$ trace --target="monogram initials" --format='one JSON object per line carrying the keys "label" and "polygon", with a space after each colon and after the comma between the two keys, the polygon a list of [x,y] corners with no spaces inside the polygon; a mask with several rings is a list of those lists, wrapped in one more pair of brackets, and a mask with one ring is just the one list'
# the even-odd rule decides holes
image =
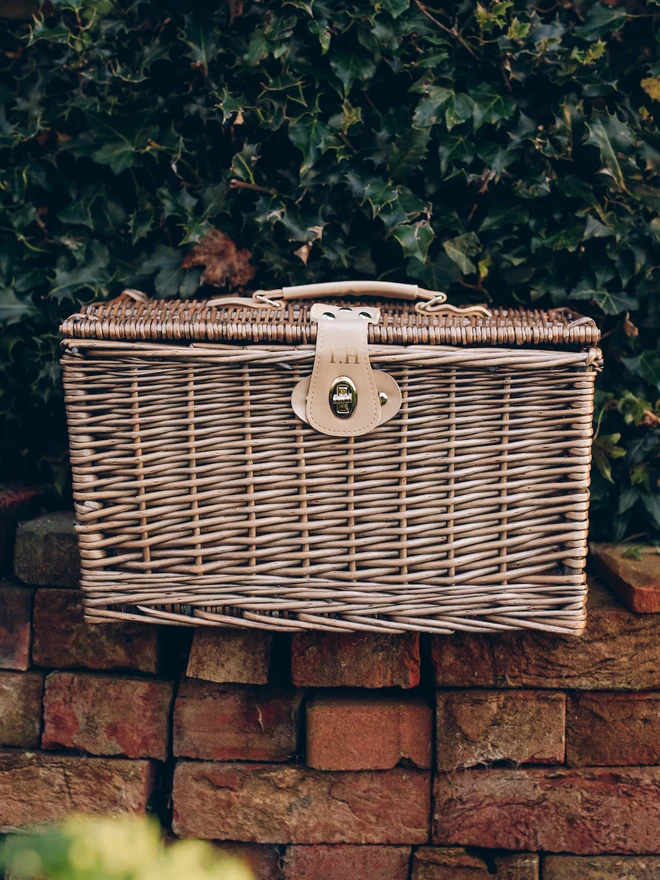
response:
{"label": "monogram initials", "polygon": [[359,364],[359,351],[355,348],[344,348],[344,360],[336,358],[336,351],[334,347],[331,347],[330,352],[330,359],[329,363],[334,364],[347,364],[351,363],[355,364]]}

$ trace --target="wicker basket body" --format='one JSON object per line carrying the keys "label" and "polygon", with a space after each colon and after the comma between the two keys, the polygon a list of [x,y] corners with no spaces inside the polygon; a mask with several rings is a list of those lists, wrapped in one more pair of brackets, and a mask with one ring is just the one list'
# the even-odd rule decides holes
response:
{"label": "wicker basket body", "polygon": [[496,312],[491,319],[419,314],[409,307],[383,306],[384,320],[369,327],[371,366],[394,377],[403,395],[398,414],[363,437],[324,436],[294,414],[290,401],[294,386],[313,371],[316,335],[305,308],[271,309],[210,308],[204,303],[136,303],[126,296],[69,319],[63,327],[63,366],[86,614],[93,623],[123,619],[194,625],[243,626],[285,630],[480,632],[524,627],[576,635],[583,627],[594,377],[601,361],[594,324],[569,314]]}

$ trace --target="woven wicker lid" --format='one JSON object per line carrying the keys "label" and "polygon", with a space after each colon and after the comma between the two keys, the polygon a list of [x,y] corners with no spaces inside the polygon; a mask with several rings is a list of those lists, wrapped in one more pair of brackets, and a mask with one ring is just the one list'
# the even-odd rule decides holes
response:
{"label": "woven wicker lid", "polygon": [[[190,342],[278,343],[302,344],[315,342],[317,325],[310,321],[311,301],[287,303],[281,308],[255,306],[250,299],[243,306],[236,297],[226,304],[209,305],[207,300],[161,300],[136,298],[132,291],[107,302],[91,304],[62,322],[61,333],[65,338],[185,343]],[[484,345],[566,347],[585,347],[597,344],[601,334],[595,322],[568,309],[534,310],[492,308],[490,316],[436,312],[420,313],[412,302],[397,302],[366,297],[361,302],[381,309],[381,323],[369,326],[369,342],[376,344]],[[350,302],[334,298],[332,302],[356,306],[355,299]]]}

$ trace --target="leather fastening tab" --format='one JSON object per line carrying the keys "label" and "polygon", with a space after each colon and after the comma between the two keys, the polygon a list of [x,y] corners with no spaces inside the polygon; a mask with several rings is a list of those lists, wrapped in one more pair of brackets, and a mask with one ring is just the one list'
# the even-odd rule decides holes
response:
{"label": "leather fastening tab", "polygon": [[365,307],[350,308],[316,304],[311,307],[310,319],[318,323],[315,363],[309,385],[305,410],[306,419],[313,428],[325,434],[335,436],[358,436],[367,433],[377,427],[381,419],[381,403],[377,386],[368,356],[368,323],[377,323],[380,317],[380,309]]}

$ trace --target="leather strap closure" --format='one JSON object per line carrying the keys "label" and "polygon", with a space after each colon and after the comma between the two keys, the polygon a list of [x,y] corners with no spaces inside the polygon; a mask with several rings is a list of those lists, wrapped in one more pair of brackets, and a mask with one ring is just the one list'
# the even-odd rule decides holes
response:
{"label": "leather strap closure", "polygon": [[304,420],[321,433],[332,436],[359,436],[374,430],[380,423],[396,414],[401,406],[401,393],[395,381],[385,374],[379,374],[381,389],[369,361],[368,342],[368,325],[380,320],[380,309],[368,307],[353,308],[314,304],[310,313],[311,320],[318,323],[315,360],[312,376],[299,382],[292,396],[292,404],[297,414],[302,417],[302,401],[305,394]]}

